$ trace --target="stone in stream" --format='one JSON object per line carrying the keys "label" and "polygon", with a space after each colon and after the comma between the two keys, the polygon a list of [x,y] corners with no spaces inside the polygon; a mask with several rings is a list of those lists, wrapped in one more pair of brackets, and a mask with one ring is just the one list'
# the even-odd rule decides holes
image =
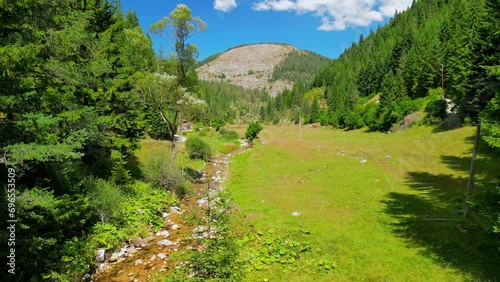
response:
{"label": "stone in stream", "polygon": [[150,261],[155,261],[157,258],[156,254],[155,256],[154,254],[150,259]]}
{"label": "stone in stream", "polygon": [[163,253],[160,253],[156,256],[162,260],[164,260],[168,257],[167,254]]}
{"label": "stone in stream", "polygon": [[98,262],[99,263],[104,261],[105,260],[105,256],[106,252],[104,248],[99,248],[97,251],[96,262]]}
{"label": "stone in stream", "polygon": [[163,212],[162,215],[163,218],[167,218],[169,215],[169,213],[165,212]]}
{"label": "stone in stream", "polygon": [[173,245],[173,241],[172,243],[170,240],[164,239],[166,240],[161,240],[156,243],[160,246],[169,246]]}
{"label": "stone in stream", "polygon": [[139,238],[137,238],[133,240],[132,243],[135,247],[144,247],[148,245],[148,243],[145,239]]}
{"label": "stone in stream", "polygon": [[158,236],[162,236],[166,238],[167,236],[168,238],[170,234],[169,233],[167,230],[162,230],[160,231],[159,231],[154,235]]}
{"label": "stone in stream", "polygon": [[133,254],[138,252],[133,245],[132,245],[128,247],[127,253],[129,254]]}
{"label": "stone in stream", "polygon": [[172,206],[171,208],[170,206],[170,211],[178,214],[182,214],[181,210],[180,208],[176,206]]}
{"label": "stone in stream", "polygon": [[197,201],[198,206],[202,206],[206,204],[207,204],[208,200],[204,198],[200,199]]}
{"label": "stone in stream", "polygon": [[180,227],[176,224],[174,224],[171,226],[172,230],[178,230]]}
{"label": "stone in stream", "polygon": [[100,272],[104,272],[109,269],[110,269],[110,268],[109,264],[105,263],[101,263],[99,266],[99,267],[98,271]]}
{"label": "stone in stream", "polygon": [[115,262],[117,261],[119,257],[118,253],[113,253],[109,259],[109,262]]}
{"label": "stone in stream", "polygon": [[135,261],[134,265],[136,265],[143,264],[143,260],[141,259],[139,259]]}
{"label": "stone in stream", "polygon": [[121,259],[121,257],[124,257],[128,250],[127,246],[123,246],[125,247],[122,247],[120,251],[119,250],[118,255]]}

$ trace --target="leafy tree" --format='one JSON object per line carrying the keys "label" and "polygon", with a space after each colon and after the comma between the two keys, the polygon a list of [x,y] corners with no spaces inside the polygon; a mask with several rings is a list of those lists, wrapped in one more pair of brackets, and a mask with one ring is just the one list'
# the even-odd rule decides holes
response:
{"label": "leafy tree", "polygon": [[169,15],[151,26],[150,31],[167,40],[173,39],[175,53],[177,57],[177,66],[178,70],[177,75],[178,81],[181,86],[188,88],[192,85],[189,80],[189,73],[196,62],[198,51],[197,47],[191,43],[187,43],[187,40],[195,34],[206,30],[207,24],[197,17],[193,17],[190,8],[183,4],[179,4]]}
{"label": "leafy tree", "polygon": [[216,118],[212,120],[212,127],[213,127],[217,130],[215,131],[219,131],[221,127],[225,125],[225,121],[219,118]]}
{"label": "leafy tree", "polygon": [[212,153],[212,151],[210,145],[199,137],[193,136],[195,137],[189,137],[186,142],[186,148],[190,157],[191,158],[196,159],[196,158],[200,159],[207,160],[211,157]]}
{"label": "leafy tree", "polygon": [[178,86],[176,77],[168,74],[150,73],[142,73],[144,79],[139,80],[137,84],[137,88],[141,95],[144,102],[150,107],[155,109],[167,129],[167,140],[171,141],[172,157],[172,164],[176,157],[176,135],[183,118],[192,119],[201,116],[206,113],[206,102],[196,97],[192,94],[188,92],[186,88]]}
{"label": "leafy tree", "polygon": [[263,126],[261,125],[257,122],[251,122],[248,127],[245,134],[246,139],[247,139],[251,142],[253,142],[254,139],[257,138],[258,134],[263,130]]}

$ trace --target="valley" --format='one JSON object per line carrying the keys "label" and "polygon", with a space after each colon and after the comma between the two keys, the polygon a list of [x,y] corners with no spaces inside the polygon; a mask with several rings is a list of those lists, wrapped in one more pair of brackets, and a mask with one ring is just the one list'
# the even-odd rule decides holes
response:
{"label": "valley", "polygon": [[500,0],[302,1],[295,0],[207,1],[156,1],[0,0],[0,185],[0,203],[9,228],[0,229],[1,255],[9,259],[9,270],[0,273],[0,281],[102,282],[246,281],[496,281],[500,279],[500,37]]}

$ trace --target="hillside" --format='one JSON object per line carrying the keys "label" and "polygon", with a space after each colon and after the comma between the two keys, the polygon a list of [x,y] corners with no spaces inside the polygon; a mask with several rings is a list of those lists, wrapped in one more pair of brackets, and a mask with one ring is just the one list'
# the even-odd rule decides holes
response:
{"label": "hillside", "polygon": [[[336,59],[332,61],[316,75],[313,86],[325,89],[325,96],[328,103],[328,124],[343,128],[367,126],[372,130],[388,130],[407,115],[420,109],[424,104],[420,99],[435,100],[430,102],[431,117],[439,123],[446,112],[443,102],[439,102],[444,73],[444,93],[455,105],[462,118],[477,119],[498,90],[499,80],[495,72],[487,70],[497,68],[500,56],[498,29],[499,24],[499,2],[487,0],[470,1],[458,0],[420,0],[413,3],[410,9],[404,12],[395,14],[388,24],[371,31],[367,37],[363,36]],[[363,97],[380,95],[380,104],[364,107],[358,103]]]}
{"label": "hillside", "polygon": [[306,51],[301,50],[293,46],[284,44],[254,44],[235,47],[228,50],[220,54],[212,55],[200,63],[204,63],[196,69],[200,79],[205,80],[226,81],[232,84],[246,88],[266,90],[272,97],[286,89],[291,89],[295,81],[300,78],[305,81],[311,80],[314,74],[330,60],[328,58]]}

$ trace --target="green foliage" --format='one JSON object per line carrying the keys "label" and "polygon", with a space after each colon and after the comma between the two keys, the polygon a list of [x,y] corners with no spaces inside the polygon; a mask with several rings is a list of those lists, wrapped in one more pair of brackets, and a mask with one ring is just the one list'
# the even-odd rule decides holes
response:
{"label": "green foliage", "polygon": [[289,269],[296,265],[298,259],[300,259],[303,254],[311,251],[311,247],[309,243],[300,242],[288,239],[278,237],[275,235],[273,230],[270,230],[264,234],[263,232],[258,232],[255,234],[246,235],[242,242],[250,242],[261,247],[256,247],[259,251],[249,260],[249,264],[252,269],[257,270],[267,269],[271,265],[281,265],[282,268],[287,268]]}
{"label": "green foliage", "polygon": [[249,140],[251,142],[253,142],[254,139],[258,138],[258,134],[263,130],[263,126],[261,125],[257,122],[251,122],[248,126],[248,127],[245,134],[245,138]]}
{"label": "green foliage", "polygon": [[200,61],[199,61],[195,64],[195,68],[197,68],[203,65],[208,64],[209,66],[210,62],[211,62],[215,60],[219,57],[221,53],[217,53],[212,55],[211,55]]}
{"label": "green foliage", "polygon": [[318,121],[319,119],[320,109],[317,97],[315,95],[314,97],[309,115],[309,123],[314,123]]}
{"label": "green foliage", "polygon": [[194,44],[185,42],[196,33],[205,31],[207,26],[199,17],[193,17],[190,8],[183,4],[178,4],[174,10],[166,17],[151,25],[150,30],[152,32],[168,41],[169,40],[174,40],[174,50],[177,58],[177,76],[179,84],[180,85],[187,88],[195,86],[188,80],[189,73],[192,69],[196,61],[198,54],[198,49]]}
{"label": "green foliage", "polygon": [[279,80],[286,80],[294,82],[300,80],[306,81],[310,81],[317,72],[330,61],[325,57],[315,53],[307,51],[291,51],[287,56],[282,62],[275,67],[272,75],[269,81],[271,82]]}
{"label": "green foliage", "polygon": [[114,218],[118,213],[125,198],[121,189],[117,185],[113,184],[101,179],[93,180],[95,179],[90,179],[86,181],[85,188],[90,199],[90,203],[95,213],[100,219],[102,223],[108,222]]}
{"label": "green foliage", "polygon": [[202,251],[195,250],[188,253],[186,258],[190,263],[189,269],[185,268],[173,273],[180,276],[178,280],[185,280],[186,275],[194,274],[194,279],[199,279],[204,281],[208,279],[221,279],[225,281],[241,281],[244,273],[243,262],[239,259],[239,255],[241,248],[238,242],[238,236],[231,221],[231,209],[232,205],[227,192],[207,192],[211,194],[209,203],[205,211],[204,221],[205,233],[210,235],[194,239],[194,244],[204,246]]}
{"label": "green foliage", "polygon": [[500,148],[500,95],[497,94],[497,96],[491,100],[488,104],[486,108],[481,114],[483,138],[489,145],[496,148]]}
{"label": "green foliage", "polygon": [[167,153],[161,150],[158,152],[152,152],[144,157],[141,168],[144,179],[156,187],[161,188],[167,191],[172,191],[179,197],[185,196],[189,191],[189,185],[182,170],[174,165],[168,157]]}
{"label": "green foliage", "polygon": [[260,109],[259,107],[270,100],[270,96],[261,90],[249,89],[226,83],[214,81],[200,81],[198,85],[198,91],[203,99],[208,102],[209,114],[212,121],[219,120],[229,123],[240,122],[246,122],[258,118]]}
{"label": "green foliage", "polygon": [[190,157],[190,158],[207,160],[212,157],[212,150],[209,144],[200,138],[195,136],[187,138],[186,143],[185,143],[187,151]]}
{"label": "green foliage", "polygon": [[443,119],[446,114],[446,110],[447,104],[445,100],[434,100],[429,102],[425,109],[425,113],[426,112],[428,116],[428,120],[432,123],[439,123]]}
{"label": "green foliage", "polygon": [[362,116],[356,111],[351,111],[351,112],[347,114],[344,118],[344,124],[347,130],[348,129],[356,129],[361,128],[365,125]]}
{"label": "green foliage", "polygon": [[212,127],[213,127],[217,130],[215,131],[219,131],[220,128],[225,125],[225,121],[219,118],[216,118],[212,120]]}
{"label": "green foliage", "polygon": [[221,136],[223,138],[227,140],[235,140],[240,138],[239,134],[236,131],[232,130],[228,130],[224,128],[223,128],[221,129],[220,129],[219,133]]}
{"label": "green foliage", "polygon": [[453,0],[450,1],[415,1],[411,8],[404,12],[395,14],[388,24],[370,32],[367,37],[363,37],[317,73],[312,86],[325,88],[332,125],[343,127],[344,123],[342,117],[354,108],[358,99],[373,95],[381,92],[380,103],[381,107],[377,110],[377,125],[372,121],[364,121],[371,129],[385,130],[407,112],[406,107],[397,107],[401,101],[426,97],[429,90],[441,87],[441,68],[444,64],[444,70],[447,98],[451,98],[462,115],[475,121],[478,115],[487,105],[498,90],[499,80],[494,71],[499,60],[498,9],[496,1],[482,0],[473,3],[469,1]]}

